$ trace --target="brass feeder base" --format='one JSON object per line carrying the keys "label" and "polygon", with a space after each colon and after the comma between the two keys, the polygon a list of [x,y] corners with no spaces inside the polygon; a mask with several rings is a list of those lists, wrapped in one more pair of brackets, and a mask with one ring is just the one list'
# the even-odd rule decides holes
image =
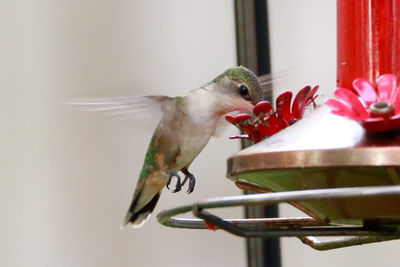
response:
{"label": "brass feeder base", "polygon": [[[240,188],[257,192],[280,192],[298,190],[393,185],[400,185],[400,132],[395,132],[376,134],[368,133],[356,122],[331,114],[326,106],[322,106],[292,126],[265,140],[235,154],[228,159],[228,175]],[[389,196],[376,199],[353,199],[297,202],[292,203],[314,219],[333,223],[362,225],[364,221],[368,221],[384,219],[400,220],[400,198],[396,196]]]}

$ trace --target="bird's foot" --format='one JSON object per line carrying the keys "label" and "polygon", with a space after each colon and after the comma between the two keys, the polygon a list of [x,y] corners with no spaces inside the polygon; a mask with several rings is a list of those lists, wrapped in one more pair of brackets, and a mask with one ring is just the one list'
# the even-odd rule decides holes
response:
{"label": "bird's foot", "polygon": [[184,175],[185,173],[185,177],[181,185],[182,186],[184,186],[187,181],[188,180],[189,180],[189,184],[187,192],[189,194],[193,192],[194,191],[195,183],[196,183],[194,175],[189,172],[187,168],[185,168],[181,170]]}
{"label": "bird's foot", "polygon": [[174,190],[171,192],[175,193],[180,191],[182,187],[183,184],[181,183],[181,179],[177,172],[173,170],[169,170],[170,177],[167,182],[166,187],[170,190],[169,186],[171,182],[173,177],[175,176],[177,179],[176,185]]}

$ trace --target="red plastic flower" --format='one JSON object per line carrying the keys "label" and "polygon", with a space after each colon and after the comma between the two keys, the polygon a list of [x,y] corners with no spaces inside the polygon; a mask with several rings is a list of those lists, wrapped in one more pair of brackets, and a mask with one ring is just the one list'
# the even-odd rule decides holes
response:
{"label": "red plastic flower", "polygon": [[391,74],[383,74],[377,80],[377,91],[373,86],[370,81],[362,78],[356,79],[353,81],[353,85],[355,92],[346,88],[337,88],[334,94],[340,100],[334,99],[328,99],[325,103],[332,108],[332,113],[357,121],[368,131],[375,132],[380,132],[392,130],[400,128],[400,99],[399,86],[397,86],[397,79],[395,75]]}
{"label": "red plastic flower", "polygon": [[317,97],[316,92],[318,90],[318,86],[311,88],[310,86],[306,86],[298,92],[291,107],[292,92],[287,91],[279,95],[276,101],[276,110],[274,110],[270,102],[266,101],[262,101],[256,104],[253,110],[254,115],[246,114],[241,114],[234,116],[229,115],[225,117],[227,121],[233,124],[247,134],[245,135],[233,136],[231,139],[241,138],[246,139],[250,139],[256,143],[267,137],[268,137],[276,133],[294,123],[298,120],[301,119],[306,108],[310,103],[314,103],[314,99]]}

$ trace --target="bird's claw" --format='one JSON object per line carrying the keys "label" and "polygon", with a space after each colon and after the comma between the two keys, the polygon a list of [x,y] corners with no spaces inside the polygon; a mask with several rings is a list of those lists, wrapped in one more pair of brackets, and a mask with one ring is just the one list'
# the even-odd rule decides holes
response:
{"label": "bird's claw", "polygon": [[194,175],[190,173],[187,169],[183,169],[182,171],[185,175],[185,177],[181,185],[182,186],[184,186],[188,179],[189,181],[189,185],[187,191],[188,195],[189,194],[193,192],[195,187],[195,183],[196,183]]}
{"label": "bird's claw", "polygon": [[195,178],[192,174],[189,178],[189,184],[187,192],[189,194],[193,192],[195,187]]}
{"label": "bird's claw", "polygon": [[169,186],[172,180],[172,176],[173,177],[175,176],[177,179],[176,185],[174,190],[171,192],[175,193],[181,191],[182,186],[183,184],[181,183],[181,179],[177,172],[173,170],[169,170],[170,175],[171,175],[167,182],[166,187],[170,190]]}

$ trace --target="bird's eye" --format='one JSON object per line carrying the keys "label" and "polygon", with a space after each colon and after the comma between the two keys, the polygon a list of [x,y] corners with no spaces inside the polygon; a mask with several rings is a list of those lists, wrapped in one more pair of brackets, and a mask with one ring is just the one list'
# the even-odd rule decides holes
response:
{"label": "bird's eye", "polygon": [[242,85],[238,88],[238,90],[239,94],[244,97],[248,97],[249,95],[249,91],[247,87],[248,86]]}

